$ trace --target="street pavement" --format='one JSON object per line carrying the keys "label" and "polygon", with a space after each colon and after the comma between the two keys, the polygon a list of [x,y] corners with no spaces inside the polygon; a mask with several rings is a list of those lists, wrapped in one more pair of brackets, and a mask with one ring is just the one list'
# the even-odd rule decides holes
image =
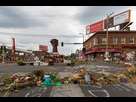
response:
{"label": "street pavement", "polygon": [[[17,93],[11,92],[9,96],[10,97],[83,97],[87,96],[98,97],[135,97],[136,95],[136,84],[130,83],[122,83],[121,85],[117,84],[108,84],[108,86],[106,87],[101,87],[93,85],[87,85],[69,84],[61,84],[58,86],[51,86],[33,87],[29,87],[19,90],[21,92]],[[97,73],[104,72],[105,74],[116,73],[117,73],[124,69],[125,68],[121,68],[121,66],[117,64],[113,64],[104,62],[90,62],[87,64],[82,64],[84,65],[76,64],[76,65],[72,67],[65,64],[59,64],[52,66],[32,66],[28,65],[24,66],[19,66],[14,63],[5,64],[1,63],[0,64],[0,76],[5,76],[9,74],[16,74],[25,75],[30,73],[34,70],[38,68],[43,68],[45,71],[50,72],[54,72],[55,75],[59,74],[59,77],[63,76],[71,76],[76,73],[75,72],[75,71],[79,71],[79,67],[81,66],[85,66],[85,68],[93,73]],[[0,92],[0,97],[3,97],[5,93],[5,92]]]}

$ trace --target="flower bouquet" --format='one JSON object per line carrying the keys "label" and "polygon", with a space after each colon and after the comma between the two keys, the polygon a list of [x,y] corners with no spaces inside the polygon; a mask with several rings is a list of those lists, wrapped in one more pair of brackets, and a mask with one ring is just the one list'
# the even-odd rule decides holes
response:
{"label": "flower bouquet", "polygon": [[44,73],[44,70],[42,69],[35,69],[33,72],[33,74],[37,76],[37,77],[41,76],[39,77],[43,77]]}
{"label": "flower bouquet", "polygon": [[86,57],[85,59],[85,63],[86,65],[88,61]]}

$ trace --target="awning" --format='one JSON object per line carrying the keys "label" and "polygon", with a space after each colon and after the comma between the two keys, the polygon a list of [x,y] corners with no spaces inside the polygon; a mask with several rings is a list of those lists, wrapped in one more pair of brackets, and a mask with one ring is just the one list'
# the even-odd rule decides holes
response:
{"label": "awning", "polygon": [[[87,54],[95,52],[106,52],[106,48],[97,48],[92,50],[86,51],[85,55],[86,54]],[[120,48],[108,48],[108,52],[121,52],[124,51]]]}

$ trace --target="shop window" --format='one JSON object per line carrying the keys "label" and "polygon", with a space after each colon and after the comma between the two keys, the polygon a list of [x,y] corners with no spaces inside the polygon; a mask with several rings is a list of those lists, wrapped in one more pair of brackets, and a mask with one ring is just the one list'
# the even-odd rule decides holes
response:
{"label": "shop window", "polygon": [[134,43],[134,38],[130,38],[130,43]]}
{"label": "shop window", "polygon": [[91,46],[91,41],[90,43],[90,48]]}
{"label": "shop window", "polygon": [[117,43],[117,38],[113,38],[113,43]]}
{"label": "shop window", "polygon": [[98,45],[98,39],[95,38],[94,41],[94,45]]}
{"label": "shop window", "polygon": [[88,48],[88,44],[87,43],[86,48]]}
{"label": "shop window", "polygon": [[114,56],[120,56],[120,53],[114,53]]}
{"label": "shop window", "polygon": [[121,43],[125,43],[125,38],[123,38],[125,37],[121,38]]}
{"label": "shop window", "polygon": [[106,43],[106,38],[102,38],[102,43]]}

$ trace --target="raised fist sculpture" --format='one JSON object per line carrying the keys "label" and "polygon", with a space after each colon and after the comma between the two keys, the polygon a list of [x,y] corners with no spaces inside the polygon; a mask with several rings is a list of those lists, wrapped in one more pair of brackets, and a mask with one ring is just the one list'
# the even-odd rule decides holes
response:
{"label": "raised fist sculpture", "polygon": [[50,41],[53,47],[53,52],[58,52],[57,48],[58,44],[58,40],[56,39],[51,39],[51,41]]}

